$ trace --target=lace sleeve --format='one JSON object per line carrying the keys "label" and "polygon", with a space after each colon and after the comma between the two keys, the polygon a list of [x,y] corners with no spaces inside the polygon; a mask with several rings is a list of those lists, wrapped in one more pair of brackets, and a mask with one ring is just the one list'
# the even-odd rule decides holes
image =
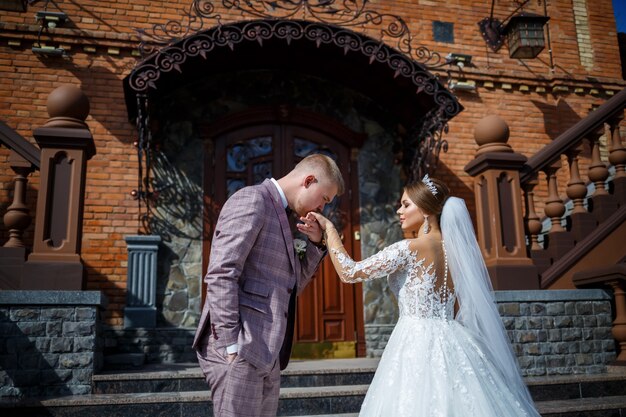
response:
{"label": "lace sleeve", "polygon": [[406,261],[409,250],[408,245],[408,241],[404,240],[391,245],[374,255],[364,260],[358,262],[353,260],[343,249],[331,249],[331,255],[336,262],[333,262],[343,282],[351,283],[355,283],[384,277],[406,265]]}

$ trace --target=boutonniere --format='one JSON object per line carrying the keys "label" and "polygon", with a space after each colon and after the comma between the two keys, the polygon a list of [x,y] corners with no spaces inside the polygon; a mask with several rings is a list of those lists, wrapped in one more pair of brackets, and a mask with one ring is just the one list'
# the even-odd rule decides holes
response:
{"label": "boutonniere", "polygon": [[306,249],[307,245],[306,241],[299,239],[294,239],[294,248],[297,255],[299,259],[303,259],[306,253]]}

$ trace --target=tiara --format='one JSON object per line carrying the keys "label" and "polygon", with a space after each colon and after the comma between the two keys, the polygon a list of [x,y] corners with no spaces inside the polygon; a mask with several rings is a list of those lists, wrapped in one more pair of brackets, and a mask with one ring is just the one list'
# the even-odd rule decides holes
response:
{"label": "tiara", "polygon": [[422,178],[422,181],[427,187],[433,195],[434,196],[438,195],[438,191],[436,187],[430,178],[428,174],[424,174],[426,175]]}

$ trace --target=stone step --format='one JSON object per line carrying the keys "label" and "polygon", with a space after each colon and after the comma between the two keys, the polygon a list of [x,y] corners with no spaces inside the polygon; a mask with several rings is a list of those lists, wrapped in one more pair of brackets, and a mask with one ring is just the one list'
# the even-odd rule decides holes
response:
{"label": "stone step", "polygon": [[582,375],[546,376],[524,378],[534,401],[568,400],[573,399],[602,397],[609,396],[621,396],[626,395],[626,373],[610,373]]}
{"label": "stone step", "polygon": [[[197,364],[176,364],[174,365],[157,365],[147,366],[137,371],[112,371],[93,376],[93,393],[98,394],[156,392],[206,390],[207,386],[202,373]],[[281,372],[281,388],[370,384],[378,363],[378,359],[333,359],[331,360],[301,361],[292,361],[287,369]]]}
{"label": "stone step", "polygon": [[[112,394],[98,394],[62,397],[51,399],[32,399],[12,402],[5,400],[0,401],[0,415],[18,415],[22,417],[61,417],[120,416],[149,417],[165,415],[169,417],[204,417],[212,415],[211,403],[208,391]],[[330,416],[351,417],[357,415],[368,385],[350,385],[348,386],[292,388],[281,388],[278,416]],[[601,417],[623,416],[626,409],[626,395],[589,398],[581,398],[565,400],[537,401],[537,408],[543,417]]]}
{"label": "stone step", "polygon": [[[200,369],[194,364],[178,364],[147,367],[140,371],[111,372],[93,376],[95,394],[203,391],[208,389]],[[281,388],[308,387],[322,387],[356,385],[366,385],[370,383],[378,363],[377,359],[342,359],[315,361],[293,361],[281,375]],[[534,401],[563,400],[608,396],[626,395],[626,372],[613,372],[604,374],[586,375],[546,376],[525,378]]]}
{"label": "stone step", "polygon": [[587,398],[581,398],[568,400],[546,401],[535,402],[542,417],[619,417],[626,415],[626,396],[605,396],[607,397]]}
{"label": "stone step", "polygon": [[[0,415],[10,415],[5,410],[15,411],[15,415],[22,417],[34,417],[45,416],[49,417],[118,416],[151,417],[165,415],[169,417],[201,417],[213,415],[209,391],[198,391],[144,393],[103,394],[81,395],[44,399],[26,399],[18,401],[0,400]],[[292,388],[281,388],[278,416],[294,416],[305,414],[357,412],[367,390],[368,385],[350,385],[344,386]]]}

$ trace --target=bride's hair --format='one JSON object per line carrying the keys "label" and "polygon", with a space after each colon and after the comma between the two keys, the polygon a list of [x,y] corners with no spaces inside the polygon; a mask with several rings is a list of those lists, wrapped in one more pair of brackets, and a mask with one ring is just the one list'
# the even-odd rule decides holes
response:
{"label": "bride's hair", "polygon": [[420,208],[425,212],[431,215],[436,215],[439,220],[439,218],[446,200],[450,195],[450,191],[446,184],[435,178],[429,178],[437,192],[435,196],[426,184],[420,180],[413,181],[405,186],[404,189],[411,200]]}

